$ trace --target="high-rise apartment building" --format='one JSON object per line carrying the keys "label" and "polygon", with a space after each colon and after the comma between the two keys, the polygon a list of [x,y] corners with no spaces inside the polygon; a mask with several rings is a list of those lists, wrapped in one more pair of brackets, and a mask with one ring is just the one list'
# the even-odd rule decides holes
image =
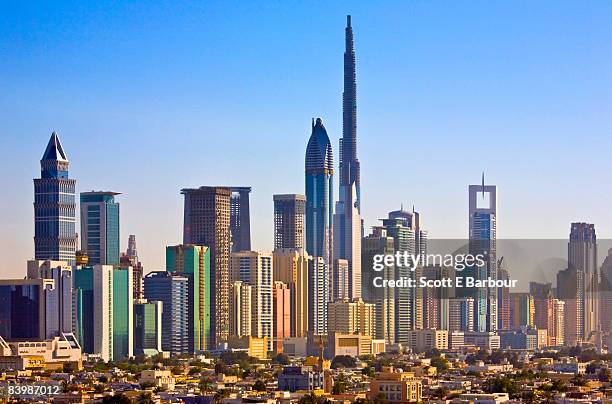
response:
{"label": "high-rise apartment building", "polygon": [[571,267],[557,272],[557,297],[565,303],[564,309],[565,313],[564,330],[564,339],[566,344],[570,346],[574,346],[582,342],[584,326],[583,320],[584,310],[584,293],[585,275],[583,271],[579,271]]}
{"label": "high-rise apartment building", "polygon": [[76,180],[69,178],[69,162],[63,149],[57,134],[53,132],[40,162],[41,166],[41,178],[34,180],[34,195],[35,233],[34,239],[36,260],[46,260],[63,261],[72,266],[75,262],[75,252],[77,248],[77,238],[75,228],[76,218],[75,189]]}
{"label": "high-rise apartment building", "polygon": [[120,265],[120,226],[119,205],[115,200],[115,196],[121,194],[116,192],[96,191],[84,192],[80,194],[81,238],[81,250],[85,252],[89,258],[89,265]]}
{"label": "high-rise apartment building", "polygon": [[522,327],[531,327],[535,326],[535,312],[534,297],[528,293],[510,293],[510,319],[511,329],[519,329]]}
{"label": "high-rise apartment building", "polygon": [[239,281],[247,283],[252,286],[251,336],[259,338],[266,338],[268,345],[268,351],[272,350],[273,340],[273,257],[271,253],[266,253],[251,251],[244,251],[231,254],[231,282]]}
{"label": "high-rise apartment building", "polygon": [[309,303],[308,312],[308,331],[314,335],[323,335],[327,334],[328,315],[328,304],[330,300],[329,281],[329,268],[323,257],[309,257],[308,262],[308,299]]}
{"label": "high-rise apartment building", "polygon": [[231,246],[231,252],[246,251],[251,251],[250,220],[250,205],[249,196],[251,191],[251,187],[230,187],[231,194],[230,205],[230,214]]}
{"label": "high-rise apartment building", "polygon": [[308,269],[309,255],[302,249],[276,249],[273,254],[274,281],[279,281],[285,283],[289,287],[291,299],[290,334],[291,337],[306,337],[308,330],[309,308],[309,276]]}
{"label": "high-rise apartment building", "polygon": [[161,336],[162,340],[161,344],[163,350],[173,354],[193,353],[193,345],[190,345],[190,339],[193,335],[192,330],[193,327],[189,317],[189,306],[190,280],[188,276],[180,272],[174,272],[158,271],[156,272],[150,272],[144,279],[144,294],[146,299],[151,302],[158,301],[162,302],[162,325]]}
{"label": "high-rise apartment building", "polygon": [[72,323],[73,309],[73,288],[72,267],[68,266],[66,262],[58,261],[50,261],[30,260],[27,264],[27,279],[51,279],[55,282],[53,288],[48,288],[46,294],[46,307],[45,338],[52,338],[60,336],[63,333],[73,333]]}
{"label": "high-rise apartment building", "polygon": [[[472,275],[477,279],[484,280],[489,279],[498,280],[496,244],[497,202],[497,187],[493,185],[485,185],[483,173],[482,185],[469,185],[469,250],[471,255],[484,255],[485,265],[468,269],[468,276]],[[475,330],[481,332],[489,331],[493,332],[498,329],[497,298],[498,290],[494,287],[483,287],[468,291],[475,300]]]}
{"label": "high-rise apartment building", "polygon": [[196,245],[178,245],[166,247],[166,268],[168,272],[181,274],[189,278],[188,305],[188,323],[190,328],[189,343],[193,352],[200,352],[213,347],[212,341],[211,322],[211,256],[209,247]]}
{"label": "high-rise apartment building", "polygon": [[285,283],[278,281],[274,281],[273,286],[273,349],[275,353],[279,353],[283,352],[283,341],[291,336],[291,299],[290,290]]}
{"label": "high-rise apartment building", "polygon": [[455,331],[472,332],[474,328],[474,303],[473,298],[469,297],[464,298],[453,298],[449,299],[449,326],[448,331],[451,332]]}
{"label": "high-rise apartment building", "polygon": [[368,335],[366,336],[376,336],[376,309],[375,304],[365,302],[360,298],[352,300],[347,299],[336,301],[329,304],[329,311],[328,330],[329,334],[336,333]]}
{"label": "high-rise apartment building", "polygon": [[599,290],[600,296],[600,309],[602,329],[603,332],[612,332],[612,248],[610,248],[606,257],[601,267],[601,281]]}
{"label": "high-rise apartment building", "polygon": [[[388,236],[394,238],[394,251],[416,255],[420,254],[424,256],[427,252],[427,232],[420,227],[420,214],[413,210],[412,212],[404,210],[403,205],[400,210],[389,212],[388,218],[381,220]],[[422,327],[422,318],[419,314],[422,304],[417,304],[417,292],[412,288],[395,288],[395,336],[398,343],[408,344],[408,330]],[[395,279],[407,278],[416,280],[416,271],[411,271],[407,266],[395,266]],[[365,264],[364,270],[371,271],[371,264]]]}
{"label": "high-rise apartment building", "polygon": [[229,266],[229,260],[231,239],[230,222],[230,211],[231,189],[226,187],[201,187],[196,189],[184,189],[180,192],[185,196],[184,209],[184,228],[183,243],[207,246],[210,250],[210,270],[211,300],[210,323],[213,331],[209,347],[214,347],[218,342],[227,341],[229,334],[229,291],[230,287]]}
{"label": "high-rise apartment building", "polygon": [[375,303],[376,317],[376,331],[375,338],[385,340],[387,344],[391,344],[395,343],[395,322],[396,318],[395,313],[395,288],[391,288],[387,287],[379,288],[372,286],[371,277],[381,277],[385,280],[391,281],[395,279],[395,265],[385,265],[382,271],[376,272],[372,269],[374,264],[374,257],[381,255],[395,255],[394,239],[388,235],[384,227],[373,227],[371,234],[362,239],[362,257],[361,261],[366,269],[368,277],[367,285],[363,290],[363,296],[366,301]]}
{"label": "high-rise apartment building", "polygon": [[[506,286],[498,287],[498,330],[511,330],[510,317],[510,288]],[[510,277],[509,270],[503,260],[502,257],[498,262],[498,279],[504,281],[509,281]]]}
{"label": "high-rise apartment building", "polygon": [[252,305],[252,286],[246,282],[236,281],[232,283],[230,291],[230,337],[250,337],[252,333],[252,321],[251,317]]}
{"label": "high-rise apartment building", "polygon": [[579,302],[579,308],[582,312],[582,331],[581,340],[585,342],[592,341],[596,332],[600,331],[599,310],[599,269],[597,253],[597,239],[594,224],[584,223],[572,223],[569,239],[568,248],[568,264],[569,268],[583,273],[584,282],[582,286],[583,290],[580,294],[584,297]]}
{"label": "high-rise apartment building", "polygon": [[348,260],[344,259],[334,259],[333,274],[332,278],[333,284],[331,288],[332,296],[332,301],[342,300],[349,299],[350,292],[349,289],[350,285],[349,276],[350,278],[349,264]]}
{"label": "high-rise apartment building", "polygon": [[273,196],[274,208],[274,246],[275,250],[281,248],[304,249],[305,237],[305,222],[306,196],[297,194],[281,194]]}

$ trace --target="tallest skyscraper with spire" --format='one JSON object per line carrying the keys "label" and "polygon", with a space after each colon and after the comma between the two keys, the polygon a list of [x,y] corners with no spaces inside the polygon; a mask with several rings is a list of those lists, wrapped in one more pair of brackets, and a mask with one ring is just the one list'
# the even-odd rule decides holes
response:
{"label": "tallest skyscraper with spire", "polygon": [[336,204],[336,212],[334,216],[334,265],[333,278],[340,277],[339,270],[344,259],[348,262],[348,298],[361,298],[361,246],[362,226],[360,214],[361,210],[360,166],[357,156],[357,124],[356,101],[356,68],[352,24],[350,14],[347,18],[347,25],[345,29],[344,78],[343,105],[343,135],[340,141],[340,164],[339,168],[340,178],[339,200]]}
{"label": "tallest skyscraper with spire", "polygon": [[35,260],[56,260],[65,261],[71,265],[75,264],[75,255],[77,239],[75,229],[75,213],[76,209],[75,198],[75,180],[68,177],[69,162],[56,133],[53,132],[40,162],[41,166],[41,178],[34,180],[35,196],[34,200],[35,222]]}

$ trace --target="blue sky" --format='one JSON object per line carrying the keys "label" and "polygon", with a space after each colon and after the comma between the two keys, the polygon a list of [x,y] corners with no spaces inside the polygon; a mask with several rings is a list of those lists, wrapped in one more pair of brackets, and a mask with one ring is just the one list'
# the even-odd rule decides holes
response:
{"label": "blue sky", "polygon": [[252,185],[253,245],[260,250],[272,249],[272,193],[304,193],[303,160],[312,117],[322,116],[333,143],[336,161],[341,127],[342,62],[345,14],[353,14],[357,57],[359,157],[361,161],[364,217],[369,227],[390,210],[415,204],[431,237],[465,237],[467,230],[467,185],[479,182],[482,170],[499,189],[499,237],[567,238],[570,221],[594,221],[600,237],[612,237],[610,172],[612,157],[612,1],[474,1],[318,2],[277,1],[211,2],[108,2],[0,3],[0,151],[0,183],[4,191],[0,212],[0,277],[24,275],[25,261],[33,256],[33,178],[39,175],[39,161],[51,131],[58,131],[71,163],[71,175],[77,179],[77,190],[119,190],[122,213],[122,250],[130,233],[136,234],[145,269],[163,269],[164,245],[182,242],[182,186],[217,185]]}

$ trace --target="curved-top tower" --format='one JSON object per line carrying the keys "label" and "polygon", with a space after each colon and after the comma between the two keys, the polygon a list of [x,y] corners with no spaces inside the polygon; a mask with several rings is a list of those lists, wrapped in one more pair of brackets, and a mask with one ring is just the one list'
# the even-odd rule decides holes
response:
{"label": "curved-top tower", "polygon": [[311,135],[307,146],[305,158],[306,217],[306,250],[310,255],[324,258],[326,264],[330,265],[332,257],[332,230],[333,208],[333,155],[331,143],[321,118],[317,118],[316,124],[313,119]]}

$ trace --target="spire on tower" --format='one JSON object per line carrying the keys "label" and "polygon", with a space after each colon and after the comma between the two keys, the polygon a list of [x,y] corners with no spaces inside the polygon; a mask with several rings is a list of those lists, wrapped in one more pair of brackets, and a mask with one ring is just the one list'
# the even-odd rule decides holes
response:
{"label": "spire on tower", "polygon": [[68,161],[66,156],[61,145],[59,138],[55,131],[52,133],[45,151],[41,160]]}

